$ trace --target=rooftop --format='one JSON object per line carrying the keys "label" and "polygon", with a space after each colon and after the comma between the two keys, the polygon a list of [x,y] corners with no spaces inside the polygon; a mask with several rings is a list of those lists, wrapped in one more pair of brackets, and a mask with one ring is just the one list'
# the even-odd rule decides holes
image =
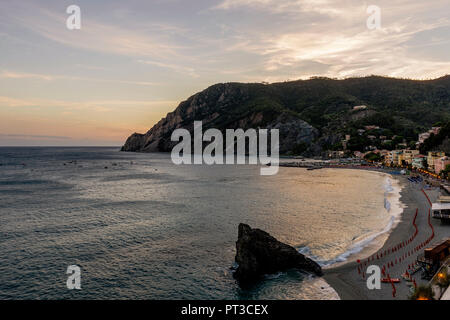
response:
{"label": "rooftop", "polygon": [[432,210],[450,210],[450,203],[445,202],[443,203],[433,203],[432,206]]}

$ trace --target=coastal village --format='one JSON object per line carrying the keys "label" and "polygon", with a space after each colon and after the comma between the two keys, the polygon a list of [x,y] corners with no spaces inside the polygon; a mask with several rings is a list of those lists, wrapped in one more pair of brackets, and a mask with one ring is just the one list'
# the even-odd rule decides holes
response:
{"label": "coastal village", "polygon": [[[433,150],[421,155],[420,148],[429,138],[439,134],[442,128],[435,126],[417,136],[417,141],[408,143],[395,137],[379,136],[380,128],[375,125],[369,125],[357,130],[357,135],[363,135],[371,140],[389,144],[395,140],[396,142],[392,150],[378,148],[374,145],[364,146],[364,150],[351,151],[347,147],[352,138],[350,134],[346,134],[340,150],[328,151],[328,158],[316,159],[297,158],[295,161],[283,159],[279,166],[304,168],[311,170],[330,168],[373,170],[395,175],[404,181],[407,195],[418,208],[406,208],[402,219],[407,220],[412,234],[396,243],[387,242],[382,249],[368,257],[358,259],[355,263],[332,272],[326,280],[333,284],[337,282],[356,283],[355,288],[361,288],[360,295],[375,299],[387,299],[391,294],[393,299],[440,300],[450,300],[450,157],[442,150]],[[368,279],[367,268],[372,265],[378,265],[382,271],[383,294],[368,292],[364,283]],[[349,272],[349,268],[356,268],[354,276],[342,276]],[[366,106],[357,106],[362,111]],[[353,292],[349,297],[355,297]]]}
{"label": "coastal village", "polygon": [[[399,149],[391,150],[384,149],[380,150],[373,146],[367,146],[368,151],[353,151],[354,158],[368,161],[376,164],[385,166],[419,170],[424,173],[436,178],[448,178],[447,174],[450,170],[450,157],[446,156],[445,152],[441,151],[430,151],[426,154],[420,154],[419,147],[432,135],[437,135],[440,131],[441,127],[433,127],[426,132],[419,134],[415,149],[408,148],[406,142],[401,142],[396,145]],[[329,158],[341,158],[345,156],[346,152],[346,145],[350,138],[349,134],[342,142],[344,150],[336,152],[329,152]],[[377,130],[379,126],[366,126],[365,129],[360,129],[361,133],[366,131]],[[385,143],[394,140],[395,136],[388,140],[386,136],[378,136]],[[368,135],[369,140],[378,138],[373,135]]]}
{"label": "coastal village", "polygon": [[[413,150],[403,141],[397,144],[396,149],[392,150],[381,150],[369,146],[366,152],[357,151],[353,153],[354,157],[368,162],[367,164],[383,168],[400,169],[400,174],[409,176],[407,179],[410,184],[417,184],[423,193],[430,207],[428,211],[428,225],[432,232],[429,237],[413,249],[395,259],[395,265],[411,256],[416,260],[408,264],[407,270],[401,275],[401,279],[412,284],[410,298],[420,300],[429,300],[433,299],[444,300],[450,300],[450,237],[450,188],[448,182],[450,178],[450,159],[444,151],[438,150],[429,151],[425,154],[421,154],[419,149],[426,140],[440,133],[441,127],[436,126],[431,128],[427,131],[419,134]],[[384,282],[391,283],[394,297],[396,289],[393,283],[400,283],[400,277],[393,280],[387,272],[385,264],[383,267]],[[408,246],[418,232],[415,221],[414,222],[416,229],[414,236],[393,249],[397,250]],[[436,237],[434,221],[442,221],[437,226],[446,228],[440,234],[441,238]],[[418,285],[413,275],[420,272],[422,283]],[[369,131],[378,129],[378,126],[367,126],[363,129]],[[359,272],[363,270],[361,261],[359,261]],[[347,140],[343,140],[344,149]],[[386,139],[389,137],[379,137],[379,139]],[[381,258],[379,253],[376,258]],[[374,138],[371,134],[368,138]]]}

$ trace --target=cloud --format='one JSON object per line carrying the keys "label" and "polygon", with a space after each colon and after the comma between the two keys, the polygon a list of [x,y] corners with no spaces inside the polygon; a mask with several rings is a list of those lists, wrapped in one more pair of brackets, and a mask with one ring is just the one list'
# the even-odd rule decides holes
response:
{"label": "cloud", "polygon": [[0,137],[13,138],[24,138],[39,139],[43,139],[48,140],[46,139],[57,140],[68,140],[72,139],[71,137],[61,136],[52,136],[42,135],[22,134],[4,134],[0,133]]}
{"label": "cloud", "polygon": [[158,100],[154,101],[130,100],[104,100],[82,101],[79,102],[59,100],[43,99],[34,98],[30,99],[21,99],[5,96],[0,96],[0,106],[5,107],[57,107],[62,108],[67,111],[80,110],[86,110],[98,112],[108,112],[112,111],[112,108],[123,107],[131,108],[154,107],[170,105],[176,105],[177,101]]}
{"label": "cloud", "polygon": [[270,12],[279,14],[282,13],[296,14],[301,13],[313,13],[322,15],[333,16],[342,15],[346,13],[348,14],[352,11],[347,11],[342,0],[340,5],[336,5],[336,1],[330,0],[224,0],[213,9],[232,10],[243,8],[247,8]]}
{"label": "cloud", "polygon": [[194,68],[188,67],[181,65],[166,63],[148,60],[138,60],[138,62],[144,64],[151,65],[162,68],[167,69],[174,71],[178,73],[186,74],[192,77],[197,78],[199,77]]}
{"label": "cloud", "polygon": [[[284,23],[277,23],[279,18],[268,18],[263,29],[248,28],[240,31],[227,48],[231,52],[245,52],[254,56],[260,65],[259,72],[253,72],[250,78],[260,81],[281,81],[289,79],[306,78],[316,75],[341,78],[374,74],[399,77],[424,78],[438,77],[450,73],[450,62],[447,58],[436,59],[433,55],[433,45],[446,44],[448,40],[448,31],[443,38],[436,36],[417,42],[417,36],[426,32],[436,35],[441,28],[450,26],[450,21],[448,17],[439,13],[439,8],[444,9],[443,1],[437,0],[412,4],[408,1],[401,0],[397,2],[380,1],[382,24],[382,30],[369,30],[366,26],[367,13],[365,4],[354,0],[337,1],[333,0],[284,1],[274,0],[224,0],[214,9],[229,10],[247,10],[250,15],[256,10],[260,11],[257,17],[266,14],[279,14]],[[424,41],[432,46],[419,56],[415,48],[424,46]]]}
{"label": "cloud", "polygon": [[65,26],[67,16],[58,12],[37,6],[33,3],[28,3],[27,8],[20,11],[20,15],[15,16],[13,21],[32,32],[51,40],[70,47],[91,51],[129,56],[143,56],[163,58],[169,56],[178,56],[177,50],[183,47],[172,41],[170,35],[176,32],[181,32],[181,29],[174,26],[152,23],[145,25],[140,25],[136,28],[129,24],[117,25],[99,22],[89,18],[89,16],[82,16],[82,26],[80,30],[72,31],[68,30]]}
{"label": "cloud", "polygon": [[5,79],[30,79],[50,81],[59,80],[85,81],[94,82],[114,83],[123,84],[127,84],[143,86],[153,86],[162,85],[162,83],[156,82],[142,81],[126,80],[106,79],[102,79],[90,77],[83,77],[62,75],[42,74],[12,71],[2,71],[0,74],[0,78]]}
{"label": "cloud", "polygon": [[54,80],[56,78],[54,76],[42,74],[26,73],[4,71],[0,73],[0,78],[13,79],[34,79],[50,81],[50,80]]}

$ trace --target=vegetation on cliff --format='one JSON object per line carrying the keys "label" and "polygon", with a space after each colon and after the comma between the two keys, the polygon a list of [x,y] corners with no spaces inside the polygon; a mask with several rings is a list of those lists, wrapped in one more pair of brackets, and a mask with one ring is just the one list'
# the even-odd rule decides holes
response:
{"label": "vegetation on cliff", "polygon": [[[228,128],[237,129],[276,127],[284,124],[284,132],[280,135],[281,153],[287,154],[322,155],[327,150],[341,149],[341,140],[347,134],[351,136],[347,146],[349,150],[360,150],[370,144],[381,148],[392,149],[401,141],[408,146],[417,140],[417,135],[438,122],[450,122],[450,75],[438,79],[422,81],[371,76],[362,78],[352,78],[341,80],[321,78],[269,84],[251,83],[236,83],[216,84],[188,98],[145,134],[133,134],[122,147],[122,151],[170,151],[175,143],[170,141],[171,132],[177,128],[192,129],[194,120],[202,120],[205,129],[213,127],[222,130]],[[357,131],[366,126],[378,127],[369,133],[362,134]],[[362,110],[353,108],[360,105],[367,106]],[[379,138],[384,136],[393,138],[399,141]]]}
{"label": "vegetation on cliff", "polygon": [[434,126],[442,126],[438,134],[431,134],[429,138],[425,140],[423,144],[421,144],[420,149],[421,154],[425,154],[429,151],[442,151],[446,153],[446,154],[450,154],[450,122],[444,123],[446,124],[438,123]]}

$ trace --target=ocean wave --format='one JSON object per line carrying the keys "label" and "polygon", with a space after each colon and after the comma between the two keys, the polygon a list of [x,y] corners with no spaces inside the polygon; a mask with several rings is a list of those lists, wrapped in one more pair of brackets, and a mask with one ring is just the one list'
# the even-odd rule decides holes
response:
{"label": "ocean wave", "polygon": [[[357,254],[374,241],[379,236],[391,231],[396,225],[396,223],[402,211],[401,209],[398,213],[392,213],[387,224],[381,231],[372,233],[363,239],[352,244],[348,247],[346,251],[332,259],[324,259],[320,257],[313,254],[311,250],[308,246],[299,247],[297,251],[311,258],[317,262],[322,267],[329,267],[334,265],[340,263],[347,261],[350,256]],[[383,186],[385,191],[384,196],[384,207],[388,213],[391,213],[391,204],[388,198],[396,189],[392,184],[391,179],[387,176],[386,182]],[[398,202],[400,197],[397,198]]]}

